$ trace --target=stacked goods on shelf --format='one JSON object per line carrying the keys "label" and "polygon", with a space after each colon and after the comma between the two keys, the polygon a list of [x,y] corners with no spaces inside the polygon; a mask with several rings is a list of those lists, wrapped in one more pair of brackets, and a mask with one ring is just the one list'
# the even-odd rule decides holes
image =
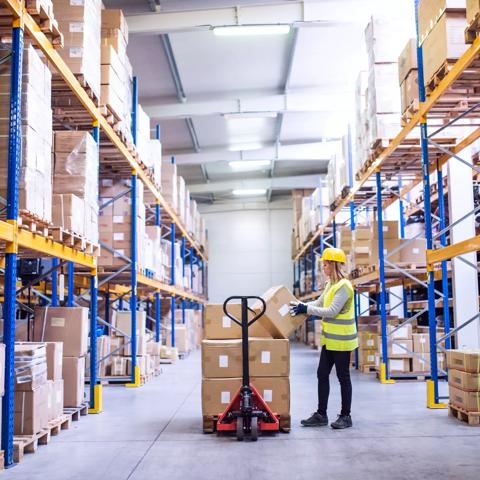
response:
{"label": "stacked goods on shelf", "polygon": [[[110,363],[105,366],[105,376],[130,376],[132,372],[132,359],[131,338],[132,334],[131,323],[131,311],[114,311],[112,317],[112,325],[109,349],[108,353],[112,354]],[[136,316],[136,363],[139,367],[141,375],[145,381],[157,373],[160,362],[160,356],[159,347],[152,340],[151,334],[147,333],[146,326],[146,321],[147,317],[145,311],[137,311]]]}
{"label": "stacked goods on shelf", "polygon": [[367,137],[368,128],[367,123],[367,91],[368,79],[367,72],[361,71],[358,75],[355,86],[355,145],[354,149],[355,155],[354,171],[358,172],[366,161],[368,160],[370,152]]}
{"label": "stacked goods on shelf", "polygon": [[363,226],[357,226],[355,230],[352,233],[352,245],[351,262],[353,268],[357,268],[370,265],[370,256],[373,240],[373,234],[370,228]]}
{"label": "stacked goods on shelf", "polygon": [[[54,11],[60,30],[64,36],[64,48],[57,51],[60,55],[72,72],[80,78],[81,83],[89,88],[96,99],[100,99],[101,83],[100,72],[101,16],[102,0],[84,0],[80,1],[64,0],[54,0]],[[64,101],[61,96],[53,99],[53,106],[63,107],[60,102]]]}
{"label": "stacked goods on shelf", "polygon": [[471,412],[480,413],[480,350],[447,350],[447,359],[449,391],[449,402],[450,406],[465,412]]}
{"label": "stacked goods on shelf", "polygon": [[128,34],[128,26],[122,11],[117,9],[103,9],[101,13],[101,81],[102,85],[101,92],[101,104],[107,106],[108,110],[115,116],[118,121],[115,127],[126,141],[127,145],[133,145],[131,129],[131,121],[133,82],[133,70],[127,54]]}
{"label": "stacked goods on shelf", "polygon": [[[349,145],[348,136],[343,136],[336,152],[331,158],[328,164],[327,174],[327,178],[329,201],[328,203],[332,211],[336,207],[336,203],[340,198],[344,198],[348,193],[350,189],[350,176],[349,153]],[[351,168],[354,168],[353,161]]]}
{"label": "stacked goods on shelf", "polygon": [[359,367],[360,369],[375,368],[375,363],[378,347],[377,325],[378,321],[375,317],[363,316],[358,317],[358,323],[357,330],[358,328],[359,346],[358,353]]}
{"label": "stacked goods on shelf", "polygon": [[98,146],[90,133],[79,131],[55,131],[54,136],[54,146],[53,217],[55,226],[60,226],[65,229],[82,236],[93,243],[98,243],[98,167],[99,163],[98,154]]}
{"label": "stacked goods on shelf", "polygon": [[[129,193],[118,198],[101,211],[99,219],[100,235],[100,243],[106,246],[101,249],[101,255],[98,260],[100,266],[111,267],[125,266],[126,261],[122,256],[130,258],[132,241],[132,225],[131,196]],[[144,268],[146,248],[144,248],[146,237],[146,211],[143,199],[144,188],[142,182],[137,182],[136,211],[137,270]],[[124,180],[102,179],[100,183],[100,203],[103,204],[127,191],[131,186],[131,180]],[[114,253],[107,249],[113,249]]]}
{"label": "stacked goods on shelf", "polygon": [[[102,335],[97,337],[97,377],[102,378],[106,376],[107,369],[111,364],[111,357],[105,358],[111,351],[111,337],[108,335]],[[90,379],[90,354],[86,355],[85,370],[85,377]],[[90,350],[90,337],[89,339],[88,345]]]}
{"label": "stacked goods on shelf", "polygon": [[292,242],[292,249],[294,253],[300,248],[306,239],[306,231],[311,231],[305,227],[306,220],[305,219],[305,212],[308,202],[308,210],[310,205],[310,201],[304,200],[312,194],[312,190],[294,189],[296,190],[292,190],[293,210],[293,224],[294,226]]}
{"label": "stacked goods on shelf", "polygon": [[465,38],[464,34],[466,26],[466,0],[421,0],[418,7],[419,27],[419,39],[423,52],[424,78],[426,87],[431,83],[437,73],[443,75],[448,71],[448,67],[458,59],[466,51]]}
{"label": "stacked goods on shelf", "polygon": [[[80,407],[84,400],[85,360],[88,350],[88,334],[89,328],[88,309],[83,307],[36,307],[33,328],[33,341],[38,342],[61,342],[63,346],[62,372],[64,392],[64,406],[69,407]],[[58,350],[54,354],[59,357]]]}
{"label": "stacked goods on shelf", "polygon": [[[175,314],[175,347],[178,353],[184,355],[198,348],[203,337],[202,318],[201,311],[199,310],[185,308],[185,316],[183,316],[183,309],[176,309]],[[171,347],[172,336],[170,331],[166,338],[166,346]],[[170,326],[171,318],[171,313],[170,311],[164,319],[164,323]]]}
{"label": "stacked goods on shelf", "polygon": [[[397,320],[387,320],[387,344],[388,366],[390,374],[408,373],[411,372],[411,363],[413,347],[412,332],[412,324],[407,324],[399,327],[400,322]],[[378,336],[377,341],[378,355],[376,358],[376,366],[378,369],[382,352],[381,322],[377,322],[377,330]]]}
{"label": "stacked goods on shelf", "polygon": [[401,113],[407,119],[408,115],[418,111],[418,100],[419,96],[418,83],[418,70],[417,47],[416,39],[410,39],[403,50],[398,59],[398,78],[400,87],[401,103]]}
{"label": "stacked goods on shelf", "polygon": [[[294,298],[285,287],[273,287],[262,296],[267,305],[266,313],[249,330],[249,363],[251,382],[272,410],[282,418],[289,419],[290,413],[290,390],[289,377],[290,365],[288,336],[305,321],[305,315],[291,317],[288,312],[288,304]],[[242,344],[240,327],[224,314],[222,305],[207,305],[205,313],[205,339],[202,343],[202,413],[204,417],[216,417],[224,411],[241,386],[242,368]],[[241,320],[240,305],[229,305],[228,310],[235,318]],[[260,303],[253,305],[253,310],[257,312],[261,309]],[[262,332],[263,338],[252,335]]]}
{"label": "stacked goods on shelf", "polygon": [[[414,354],[412,358],[412,371],[420,373],[430,373],[431,368],[430,357],[430,342],[428,333],[412,333],[413,345],[413,350]],[[445,354],[440,351],[437,351],[437,364],[440,369],[445,370]],[[442,330],[437,330],[437,340],[443,336],[444,334]]]}
{"label": "stacked goods on shelf", "polygon": [[[51,72],[31,45],[24,49],[23,58],[22,97],[22,162],[19,174],[19,208],[29,212],[39,219],[50,223],[52,219],[52,120],[51,97]],[[0,193],[0,197],[6,199],[7,193],[9,115],[10,111],[10,61],[5,61],[0,66]],[[3,46],[10,51],[11,45]]]}
{"label": "stacked goods on shelf", "polygon": [[49,387],[49,399],[48,403],[49,409],[49,420],[53,420],[63,414],[64,400],[63,360],[63,343],[59,342],[45,342],[47,358],[47,383]]}
{"label": "stacked goods on shelf", "polygon": [[39,432],[48,425],[49,419],[49,397],[50,387],[47,376],[47,354],[45,344],[39,343],[16,343],[14,349],[15,392],[14,397],[14,435],[33,435]]}
{"label": "stacked goods on shelf", "polygon": [[478,19],[480,15],[480,2],[477,0],[466,0],[466,15],[467,25],[472,26],[470,25],[475,25],[475,22],[478,22]]}
{"label": "stacked goods on shelf", "polygon": [[400,112],[401,108],[397,82],[398,76],[398,68],[397,63],[398,57],[407,39],[414,36],[414,21],[412,8],[412,18],[407,17],[390,20],[372,17],[365,31],[368,59],[367,117],[365,125],[369,148],[373,147],[377,140],[388,139],[395,137],[401,128],[400,121]]}
{"label": "stacked goods on shelf", "polygon": [[162,195],[168,204],[177,212],[178,199],[178,195],[177,191],[178,187],[177,174],[177,167],[174,163],[168,162],[163,162],[161,165],[162,191]]}

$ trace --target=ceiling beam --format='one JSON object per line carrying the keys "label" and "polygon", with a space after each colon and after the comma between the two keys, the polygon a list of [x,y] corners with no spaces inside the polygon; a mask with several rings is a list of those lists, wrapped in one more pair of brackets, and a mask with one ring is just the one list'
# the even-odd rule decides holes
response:
{"label": "ceiling beam", "polygon": [[250,96],[246,95],[238,98],[220,99],[216,95],[196,100],[185,100],[181,103],[162,104],[147,100],[142,102],[142,106],[151,118],[158,119],[172,119],[241,113],[320,113],[343,112],[348,114],[352,109],[351,93],[343,92],[322,93],[317,90],[306,89],[281,93]]}
{"label": "ceiling beam", "polygon": [[[313,2],[295,1],[287,3],[281,3],[274,5],[261,5],[230,7],[197,10],[131,15],[127,17],[130,34],[155,34],[201,30],[209,30],[215,27],[235,25],[250,25],[287,24],[295,26],[314,26],[331,27],[346,26],[361,22],[368,16],[368,9],[363,4],[361,9],[352,1],[340,9],[334,7],[338,0],[329,0],[317,5]],[[355,22],[345,20],[345,11],[349,11],[348,18],[354,18]],[[364,13],[360,18],[353,12]]]}
{"label": "ceiling beam", "polygon": [[227,193],[235,189],[240,189],[244,188],[251,189],[281,190],[315,188],[319,187],[319,174],[313,175],[305,175],[270,178],[251,179],[222,181],[199,184],[189,184],[189,190],[192,195],[200,194],[213,193],[219,194],[223,193]]}

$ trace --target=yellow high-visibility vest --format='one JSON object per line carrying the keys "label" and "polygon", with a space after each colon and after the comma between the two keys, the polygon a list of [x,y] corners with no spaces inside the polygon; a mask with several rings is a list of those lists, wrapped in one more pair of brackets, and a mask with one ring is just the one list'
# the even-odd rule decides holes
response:
{"label": "yellow high-visibility vest", "polygon": [[328,308],[332,303],[336,292],[343,287],[347,288],[349,292],[349,298],[339,314],[334,318],[323,318],[322,345],[326,346],[327,350],[342,351],[354,351],[358,346],[358,339],[357,330],[355,322],[354,303],[354,290],[351,282],[347,279],[343,279],[332,285],[328,284],[324,296],[323,308]]}

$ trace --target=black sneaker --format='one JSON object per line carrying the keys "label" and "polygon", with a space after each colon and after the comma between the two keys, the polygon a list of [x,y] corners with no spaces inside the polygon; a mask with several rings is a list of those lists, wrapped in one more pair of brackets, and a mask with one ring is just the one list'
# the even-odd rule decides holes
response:
{"label": "black sneaker", "polygon": [[328,425],[328,416],[326,415],[322,415],[317,412],[316,412],[312,414],[310,418],[301,421],[301,424],[306,427],[311,427],[324,426]]}
{"label": "black sneaker", "polygon": [[347,428],[352,427],[352,420],[350,415],[338,415],[338,417],[336,421],[331,424],[332,429],[343,429]]}

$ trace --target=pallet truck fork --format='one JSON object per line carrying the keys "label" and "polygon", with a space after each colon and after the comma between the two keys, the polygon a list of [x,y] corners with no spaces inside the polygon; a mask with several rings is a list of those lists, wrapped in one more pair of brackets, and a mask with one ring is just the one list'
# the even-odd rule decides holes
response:
{"label": "pallet truck fork", "polygon": [[[254,323],[266,312],[266,303],[261,297],[251,296],[231,296],[224,303],[223,308],[224,314],[241,327],[242,333],[242,361],[243,377],[241,386],[224,412],[220,414],[217,423],[217,433],[236,431],[237,440],[241,441],[248,437],[253,441],[257,440],[260,433],[266,431],[279,431],[280,426],[278,415],[272,411],[254,386],[250,384],[248,329]],[[241,300],[241,322],[228,312],[228,304],[233,300]],[[248,316],[249,311],[255,313],[248,305],[248,300],[257,300],[261,302],[262,306],[261,312],[249,321]]]}

